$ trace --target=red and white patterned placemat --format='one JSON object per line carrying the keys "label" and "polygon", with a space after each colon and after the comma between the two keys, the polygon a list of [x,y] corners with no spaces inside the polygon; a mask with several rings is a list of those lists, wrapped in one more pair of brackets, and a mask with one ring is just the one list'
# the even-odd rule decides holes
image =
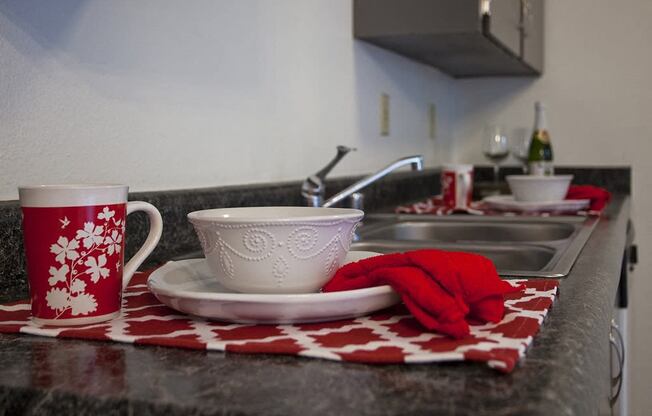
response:
{"label": "red and white patterned placemat", "polygon": [[394,211],[399,214],[426,214],[438,216],[443,216],[455,214],[464,214],[494,216],[515,216],[538,217],[546,217],[562,215],[570,215],[585,216],[594,215],[601,216],[601,210],[554,210],[532,211],[500,210],[492,207],[484,201],[473,201],[467,209],[455,209],[445,205],[441,195],[437,195],[412,204],[399,206]]}
{"label": "red and white patterned placemat", "polygon": [[552,304],[557,292],[558,281],[545,279],[513,281],[525,284],[525,291],[507,296],[505,318],[498,324],[471,325],[471,335],[460,340],[425,331],[401,304],[366,317],[322,323],[286,325],[256,325],[215,322],[182,314],[163,305],[148,290],[146,285],[147,273],[137,273],[124,296],[121,317],[108,322],[71,328],[39,327],[31,322],[29,301],[23,301],[0,305],[0,333],[19,333],[52,337],[86,339],[245,353],[287,354],[332,360],[371,363],[422,363],[460,361],[466,360],[486,362],[489,366],[503,372],[511,372],[527,349]]}

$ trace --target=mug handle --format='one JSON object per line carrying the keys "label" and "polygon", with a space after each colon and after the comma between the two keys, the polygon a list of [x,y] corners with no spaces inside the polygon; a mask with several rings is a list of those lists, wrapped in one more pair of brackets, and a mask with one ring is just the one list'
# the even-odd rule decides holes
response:
{"label": "mug handle", "polygon": [[122,288],[125,289],[130,281],[134,273],[147,257],[154,249],[159,242],[162,232],[163,227],[162,218],[158,210],[151,204],[141,201],[131,201],[127,203],[127,215],[137,211],[143,211],[148,215],[149,221],[149,233],[145,242],[137,252],[125,265],[123,271],[123,277]]}

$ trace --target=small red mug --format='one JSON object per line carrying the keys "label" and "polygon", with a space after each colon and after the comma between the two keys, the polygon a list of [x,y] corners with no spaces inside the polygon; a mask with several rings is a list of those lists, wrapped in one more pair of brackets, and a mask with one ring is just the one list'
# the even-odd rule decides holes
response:
{"label": "small red mug", "polygon": [[[137,269],[158,243],[162,230],[162,219],[157,209],[149,203],[139,201],[127,202],[128,187],[124,185],[41,185],[19,187],[19,194],[23,218],[24,242],[31,302],[32,320],[38,325],[84,325],[113,319],[119,315],[123,290]],[[149,234],[144,244],[128,263],[124,264],[125,224],[126,215],[136,211],[144,211],[149,217]]]}
{"label": "small red mug", "polygon": [[450,208],[459,209],[467,209],[472,201],[473,181],[473,166],[462,164],[451,164],[444,165],[441,174],[442,197],[444,205]]}

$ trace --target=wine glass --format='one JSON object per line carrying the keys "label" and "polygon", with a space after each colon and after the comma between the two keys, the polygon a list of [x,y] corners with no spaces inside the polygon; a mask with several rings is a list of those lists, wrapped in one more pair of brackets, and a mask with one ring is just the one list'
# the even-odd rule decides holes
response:
{"label": "wine glass", "polygon": [[511,152],[514,157],[520,161],[522,168],[523,173],[526,174],[528,170],[527,168],[529,152],[529,148],[531,140],[530,130],[523,127],[514,129],[514,139],[511,148]]}
{"label": "wine glass", "polygon": [[490,160],[493,165],[494,175],[494,182],[496,185],[499,181],[499,163],[508,157],[509,154],[508,141],[505,130],[502,126],[494,125],[486,126],[483,142],[483,153],[486,158]]}

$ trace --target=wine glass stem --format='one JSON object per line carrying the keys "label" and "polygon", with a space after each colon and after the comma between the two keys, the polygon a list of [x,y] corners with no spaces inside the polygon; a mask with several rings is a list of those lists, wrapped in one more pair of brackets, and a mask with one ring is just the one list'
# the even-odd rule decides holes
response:
{"label": "wine glass stem", "polygon": [[498,164],[494,164],[493,168],[494,184],[498,184],[499,182],[499,170],[500,168]]}

